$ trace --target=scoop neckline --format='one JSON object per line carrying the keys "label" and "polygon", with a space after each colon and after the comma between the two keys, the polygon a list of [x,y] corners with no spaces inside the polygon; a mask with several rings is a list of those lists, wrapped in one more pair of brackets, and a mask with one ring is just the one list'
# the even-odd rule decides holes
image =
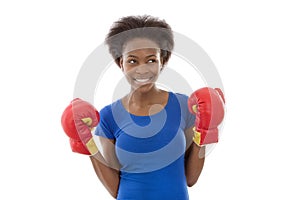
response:
{"label": "scoop neckline", "polygon": [[168,95],[167,103],[166,104],[159,112],[149,115],[137,115],[133,114],[128,111],[127,110],[124,106],[122,102],[122,99],[120,99],[119,98],[118,103],[122,110],[131,116],[136,117],[152,117],[160,114],[165,111],[168,106],[169,105],[172,93],[169,91],[167,91]]}

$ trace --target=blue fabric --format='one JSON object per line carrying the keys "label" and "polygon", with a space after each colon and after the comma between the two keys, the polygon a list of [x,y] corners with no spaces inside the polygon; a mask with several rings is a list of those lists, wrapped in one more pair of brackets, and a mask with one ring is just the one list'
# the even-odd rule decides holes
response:
{"label": "blue fabric", "polygon": [[138,116],[128,113],[123,106],[121,100],[119,100],[101,109],[100,114],[100,122],[95,132],[96,135],[116,140],[115,147],[117,157],[121,165],[120,182],[117,200],[124,200],[152,200],[169,199],[188,200],[188,195],[184,167],[184,156],[186,145],[184,130],[194,125],[195,117],[188,112],[187,101],[188,97],[186,95],[169,92],[168,102],[164,108],[158,113],[148,116]]}

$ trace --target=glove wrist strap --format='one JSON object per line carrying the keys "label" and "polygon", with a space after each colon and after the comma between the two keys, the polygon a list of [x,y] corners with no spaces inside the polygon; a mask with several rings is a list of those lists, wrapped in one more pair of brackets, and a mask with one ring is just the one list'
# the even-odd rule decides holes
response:
{"label": "glove wrist strap", "polygon": [[195,129],[197,128],[195,126],[193,129],[194,134],[193,138],[193,142],[198,146],[201,147],[202,146],[201,143],[201,132],[199,132]]}
{"label": "glove wrist strap", "polygon": [[98,149],[93,139],[93,136],[86,144],[86,146],[92,157],[94,155],[98,152]]}

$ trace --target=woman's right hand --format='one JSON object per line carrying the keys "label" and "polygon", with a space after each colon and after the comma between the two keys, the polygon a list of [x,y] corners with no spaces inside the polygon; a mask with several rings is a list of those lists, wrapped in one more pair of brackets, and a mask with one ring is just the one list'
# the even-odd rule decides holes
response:
{"label": "woman's right hand", "polygon": [[97,126],[100,120],[100,116],[99,113],[95,107],[89,103],[81,99],[77,98],[70,102],[70,103],[66,108],[63,113],[61,119],[61,123],[64,131],[70,139],[70,144],[72,151],[78,153],[88,155],[94,155],[99,151],[93,139],[91,132],[92,129]]}

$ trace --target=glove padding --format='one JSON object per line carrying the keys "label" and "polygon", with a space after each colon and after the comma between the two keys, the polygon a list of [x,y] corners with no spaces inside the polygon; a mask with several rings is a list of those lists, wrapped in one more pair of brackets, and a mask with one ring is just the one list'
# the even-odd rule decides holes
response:
{"label": "glove padding", "polygon": [[190,96],[188,100],[188,108],[191,113],[196,115],[195,125],[194,130],[194,136],[193,140],[199,147],[206,144],[217,143],[218,141],[218,126],[222,121],[224,117],[224,106],[225,100],[222,91],[218,88],[215,89],[206,87],[194,91]]}
{"label": "glove padding", "polygon": [[61,119],[61,123],[64,131],[70,139],[70,144],[72,151],[78,153],[88,155],[95,155],[98,151],[96,144],[94,142],[93,137],[91,133],[92,129],[97,126],[100,120],[100,116],[98,111],[94,107],[94,106],[89,103],[78,98],[76,98],[70,102],[70,103],[66,108],[63,113]]}

